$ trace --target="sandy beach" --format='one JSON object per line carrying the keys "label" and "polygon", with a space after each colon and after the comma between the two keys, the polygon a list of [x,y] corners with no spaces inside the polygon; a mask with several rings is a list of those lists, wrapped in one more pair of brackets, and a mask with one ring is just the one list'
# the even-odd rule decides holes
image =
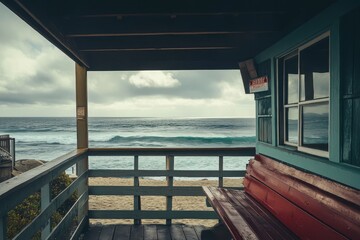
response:
{"label": "sandy beach", "polygon": [[[113,210],[133,210],[133,196],[90,196],[89,203],[90,209]],[[212,210],[212,208],[206,206],[205,197],[173,197],[173,210]],[[129,186],[133,185],[133,178],[89,178],[89,185],[98,186],[100,185],[105,186]],[[142,210],[166,210],[166,198],[158,196],[143,196],[141,199],[141,204]],[[199,180],[174,180],[174,186],[217,186],[218,182],[217,180],[212,180],[203,179]],[[217,220],[185,219],[179,219],[177,220],[173,220],[173,223],[181,223],[193,225],[197,225],[212,226],[217,223]],[[101,220],[96,219],[91,221],[91,224],[133,224],[133,219],[111,219]],[[146,179],[140,179],[140,186],[166,186],[166,181],[162,180]],[[242,178],[232,178],[230,179],[224,179],[224,186],[230,187],[231,186],[242,186]],[[145,224],[164,224],[166,220],[156,219],[147,219],[142,221]]]}

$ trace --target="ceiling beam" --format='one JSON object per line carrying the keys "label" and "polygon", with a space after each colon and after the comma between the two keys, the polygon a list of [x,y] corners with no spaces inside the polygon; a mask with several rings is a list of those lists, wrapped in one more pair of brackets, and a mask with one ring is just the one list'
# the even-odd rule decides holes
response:
{"label": "ceiling beam", "polygon": [[167,35],[184,35],[223,34],[256,33],[281,32],[283,23],[280,18],[274,17],[265,17],[253,16],[249,17],[219,16],[214,17],[178,17],[174,19],[165,17],[141,18],[127,18],[119,19],[115,18],[99,19],[84,19],[80,21],[65,21],[63,27],[65,36],[69,38],[88,37],[103,37],[126,36],[143,36],[152,35],[156,36]]}
{"label": "ceiling beam", "polygon": [[280,36],[277,34],[236,34],[234,35],[196,35],[174,36],[144,36],[140,38],[132,36],[118,37],[78,38],[77,42],[78,50],[82,52],[101,51],[145,51],[162,50],[166,51],[171,50],[182,50],[229,49],[237,48],[249,45],[263,46],[269,42],[274,42]]}

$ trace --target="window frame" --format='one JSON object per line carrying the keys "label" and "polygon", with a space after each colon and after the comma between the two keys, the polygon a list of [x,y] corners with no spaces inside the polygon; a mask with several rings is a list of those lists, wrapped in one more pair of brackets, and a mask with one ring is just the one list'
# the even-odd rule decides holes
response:
{"label": "window frame", "polygon": [[[277,77],[278,93],[282,95],[278,97],[277,103],[278,109],[278,119],[282,121],[278,121],[278,144],[285,147],[291,147],[295,148],[299,151],[326,158],[329,158],[330,152],[330,146],[327,151],[303,146],[303,110],[304,106],[312,106],[320,104],[327,103],[329,108],[328,131],[328,138],[330,141],[330,107],[331,103],[330,99],[331,83],[331,35],[329,30],[302,45],[283,55],[276,58],[276,67]],[[301,80],[300,61],[301,51],[304,50],[326,38],[329,38],[329,71],[330,75],[329,84],[329,96],[310,100],[301,100]],[[296,103],[287,103],[287,84],[285,81],[285,61],[296,56],[297,57],[298,71],[298,99]],[[287,120],[287,116],[286,111],[291,108],[297,108],[298,114],[298,122],[297,143],[293,143],[286,140],[288,135]],[[328,141],[328,147],[330,142]]]}

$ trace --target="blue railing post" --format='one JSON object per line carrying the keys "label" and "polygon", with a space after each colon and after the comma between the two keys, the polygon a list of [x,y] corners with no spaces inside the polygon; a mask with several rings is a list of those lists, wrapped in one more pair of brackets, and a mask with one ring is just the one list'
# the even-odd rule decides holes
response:
{"label": "blue railing post", "polygon": [[0,215],[0,239],[7,239],[7,218],[6,214],[2,213],[0,213],[5,215]]}
{"label": "blue railing post", "polygon": [[219,187],[223,187],[223,156],[219,156],[219,174],[218,185]]}
{"label": "blue railing post", "polygon": [[[45,210],[49,205],[50,203],[50,187],[49,183],[46,183],[41,189],[41,211]],[[45,227],[42,229],[41,234],[41,239],[44,240],[48,237],[51,231],[50,226],[50,219],[49,219]]]}
{"label": "blue railing post", "polygon": [[[134,195],[134,211],[140,211],[141,209],[141,197],[136,195]],[[134,156],[134,169],[135,171],[139,170],[139,158],[138,156]],[[139,177],[135,176],[134,177],[134,187],[138,187],[140,186],[139,181]],[[134,219],[134,224],[136,225],[140,225],[141,223],[141,219]]]}
{"label": "blue railing post", "polygon": [[[172,156],[168,155],[167,157],[166,155],[166,170],[169,171],[173,171],[174,169],[174,156]],[[166,208],[167,212],[171,212],[172,210],[172,196],[167,196],[166,199]],[[168,176],[167,179],[167,186],[169,187],[173,187],[173,176]],[[172,219],[166,219],[166,225],[171,225],[172,221]]]}

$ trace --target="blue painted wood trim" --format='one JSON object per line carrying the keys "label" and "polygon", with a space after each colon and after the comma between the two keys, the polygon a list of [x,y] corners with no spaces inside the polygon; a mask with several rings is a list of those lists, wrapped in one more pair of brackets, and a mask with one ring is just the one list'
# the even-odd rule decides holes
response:
{"label": "blue painted wood trim", "polygon": [[89,210],[89,218],[98,219],[136,219],[134,218],[141,219],[218,219],[217,214],[213,211],[188,211],[190,210],[184,211],[164,211],[140,210],[136,211],[128,210]]}
{"label": "blue painted wood trim", "polygon": [[329,146],[329,160],[335,162],[340,163],[342,158],[341,157],[341,119],[340,114],[341,96],[341,92],[340,85],[341,87],[340,78],[340,23],[339,19],[331,26],[330,33],[330,74],[331,78],[330,85],[330,113]]}
{"label": "blue painted wood trim", "polygon": [[306,23],[298,28],[264,51],[255,57],[255,62],[261,62],[266,60],[270,57],[277,57],[285,53],[289,52],[291,48],[295,48],[310,40],[318,35],[322,32],[324,32],[340,17],[351,10],[359,6],[360,6],[360,0],[341,0],[333,4],[322,12]]}
{"label": "blue painted wood trim", "polygon": [[276,62],[274,58],[273,57],[269,60],[271,60],[271,101],[272,121],[272,144],[273,146],[277,146],[277,86],[276,81],[277,83],[276,74]]}
{"label": "blue painted wood trim", "polygon": [[356,189],[360,189],[360,167],[355,167],[344,164],[335,163],[319,157],[313,156],[295,151],[288,150],[284,148],[280,151],[278,147],[276,148],[269,145],[258,143],[256,147],[258,152],[262,154],[276,159],[280,161],[285,162],[299,168],[319,175],[351,187]]}

